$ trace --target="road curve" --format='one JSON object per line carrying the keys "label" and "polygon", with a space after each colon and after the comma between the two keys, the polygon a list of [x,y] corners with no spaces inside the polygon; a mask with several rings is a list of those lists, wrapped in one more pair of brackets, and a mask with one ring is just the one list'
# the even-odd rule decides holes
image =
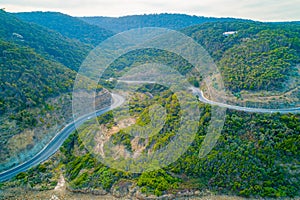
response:
{"label": "road curve", "polygon": [[203,93],[200,89],[193,87],[191,87],[192,92],[199,97],[199,100],[204,103],[211,104],[209,105],[214,105],[225,108],[241,111],[247,112],[260,113],[270,113],[268,114],[276,113],[280,113],[284,114],[289,113],[300,113],[300,107],[291,108],[275,109],[254,108],[250,107],[245,107],[233,105],[225,104],[226,103],[217,102],[207,99],[203,94]]}
{"label": "road curve", "polygon": [[[75,121],[72,122],[66,125],[62,130],[58,132],[50,142],[37,154],[36,155],[25,162],[10,169],[2,172],[0,174],[0,182],[2,182],[11,178],[18,174],[18,173],[23,172],[34,166],[35,166],[42,162],[46,160],[58,150],[63,143],[68,137],[76,128],[75,127],[75,122],[77,126],[78,125],[81,125],[87,120],[94,116],[95,116],[95,112],[91,113],[81,117]],[[116,94],[112,94],[113,102],[114,103],[110,106],[96,111],[96,115],[98,116],[107,112],[123,104],[125,100],[122,96]]]}
{"label": "road curve", "polygon": [[[58,150],[63,143],[68,137],[75,129],[75,124],[80,125],[84,123],[87,120],[94,116],[95,113],[91,113],[81,117],[75,121],[68,124],[59,132],[56,135],[40,152],[33,157],[27,161],[13,168],[6,171],[0,173],[0,183],[13,177],[19,173],[25,171],[34,166],[46,160]],[[268,113],[300,113],[300,107],[295,108],[277,109],[271,109],[253,108],[231,105],[219,102],[212,101],[203,96],[203,92],[197,88],[193,87],[191,89],[194,95],[197,95],[201,102],[226,108],[241,111],[247,112]],[[116,94],[112,94],[113,100],[113,104],[110,106],[97,111],[96,110],[96,115],[98,116],[107,112],[123,104],[125,100],[122,96]],[[139,83],[144,81],[123,81],[121,82],[135,83]]]}
{"label": "road curve", "polygon": [[[246,112],[261,113],[270,113],[268,114],[276,113],[280,113],[284,114],[289,113],[300,113],[300,107],[291,108],[275,109],[269,109],[259,108],[247,107],[232,105],[220,102],[216,102],[208,99],[206,98],[201,90],[195,87],[191,87],[190,89],[192,90],[193,94],[198,96],[199,100],[204,103],[217,106],[234,110],[242,111]],[[139,81],[125,80],[118,80],[118,82],[121,82],[131,84],[150,83],[156,83],[152,81],[145,81],[137,80]]]}

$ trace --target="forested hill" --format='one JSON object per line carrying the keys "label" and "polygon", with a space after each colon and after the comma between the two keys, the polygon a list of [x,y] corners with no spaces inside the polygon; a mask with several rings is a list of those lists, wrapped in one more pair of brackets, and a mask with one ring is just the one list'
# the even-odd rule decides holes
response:
{"label": "forested hill", "polygon": [[[300,114],[262,114],[228,110],[221,135],[211,152],[204,159],[198,156],[213,118],[211,106],[195,101],[181,101],[185,104],[201,112],[195,138],[188,127],[183,129],[181,125],[185,112],[177,95],[167,88],[157,84],[144,84],[134,92],[124,107],[96,118],[101,126],[101,134],[97,126],[89,126],[89,121],[84,125],[82,133],[74,132],[65,142],[58,152],[48,160],[4,183],[0,183],[0,200],[6,189],[23,188],[36,191],[54,189],[63,175],[68,191],[87,192],[98,194],[111,192],[123,198],[122,193],[145,199],[152,195],[169,195],[160,198],[171,198],[174,193],[182,198],[190,198],[184,194],[191,193],[199,196],[209,191],[218,194],[237,195],[259,199],[264,198],[298,198],[300,194]],[[78,35],[66,27],[58,32],[34,23],[25,22],[14,15],[0,10],[0,162],[0,171],[7,169],[37,154],[61,128],[72,119],[72,100],[70,94],[77,69],[93,45],[77,41],[97,34],[92,32],[85,38],[82,32]],[[226,19],[202,18],[192,16],[163,14],[114,18],[98,18],[104,20],[109,29],[120,31],[138,27],[153,26],[177,29],[186,28],[181,31],[201,44],[211,55],[221,70],[226,87],[235,92],[242,90],[262,90],[266,89],[279,90],[286,81],[295,74],[295,68],[300,60],[300,26],[295,23],[262,23],[242,20]],[[141,174],[121,171],[108,167],[101,163],[95,155],[104,155],[112,151],[116,152],[112,158],[122,168],[125,164],[128,155],[133,157],[155,152],[161,152],[168,158],[167,152],[163,152],[177,137],[177,132],[182,129],[185,134],[182,141],[194,137],[191,144],[178,160],[158,170]],[[168,64],[181,73],[187,74],[192,66],[176,54],[155,49],[138,49],[118,58],[105,72],[105,81],[111,77],[119,77],[132,67],[151,62]],[[157,103],[166,110],[165,119],[160,117],[158,121],[165,121],[161,131],[151,127],[147,138],[129,134],[133,124],[145,127],[152,121],[152,110]],[[95,154],[87,151],[86,140],[102,148],[95,148]],[[203,77],[195,73],[187,79],[196,84]],[[131,115],[122,117],[126,108]],[[66,37],[67,33],[74,36],[76,40]],[[105,34],[97,39],[105,39]],[[158,116],[158,112],[154,112],[153,117]],[[182,146],[178,145],[177,150],[181,150]],[[121,117],[114,119],[114,114]],[[81,18],[85,20],[94,18]]]}
{"label": "forested hill", "polygon": [[25,47],[29,47],[33,49],[38,53],[44,56],[48,59],[54,60],[59,62],[71,69],[77,70],[80,66],[87,54],[92,48],[92,46],[66,37],[57,32],[35,24],[25,22],[19,19],[13,15],[6,12],[0,9],[0,39],[6,41],[15,43]]}
{"label": "forested hill", "polygon": [[76,73],[64,66],[56,62],[47,60],[32,49],[27,47],[22,47],[18,45],[0,40],[0,50],[1,54],[0,59],[0,71],[1,75],[0,80],[0,114],[3,114],[7,112],[16,113],[24,111],[28,108],[34,107],[44,102],[47,98],[52,97],[71,90]]}
{"label": "forested hill", "polygon": [[[55,60],[50,60],[42,55],[35,52],[35,50],[27,46],[23,46],[9,42],[0,39],[0,126],[0,171],[10,168],[13,164],[18,164],[25,161],[24,159],[36,154],[39,149],[42,142],[47,142],[51,139],[53,130],[58,128],[57,123],[64,123],[65,119],[62,110],[58,107],[54,107],[55,103],[51,102],[50,98],[60,99],[72,90],[74,78],[76,77],[76,72],[68,68]],[[68,101],[62,100],[58,103],[62,107],[66,108]]]}
{"label": "forested hill", "polygon": [[147,15],[136,15],[113,18],[115,17],[85,17],[79,18],[91,24],[93,24],[115,32],[120,32],[125,31],[130,29],[146,27],[159,27],[172,29],[177,30],[193,25],[200,24],[207,22],[226,21],[234,21],[237,19],[229,18],[221,18],[203,17],[193,16],[182,14],[151,14]]}
{"label": "forested hill", "polygon": [[[290,77],[295,76],[297,71],[296,67],[300,62],[300,25],[295,23],[273,23],[241,22],[221,22],[210,23],[189,27],[182,31],[193,38],[203,46],[212,56],[221,70],[226,87],[234,92],[238,92],[242,90],[271,90],[275,91],[284,89],[285,83]],[[232,30],[234,33],[230,35],[223,35]]]}
{"label": "forested hill", "polygon": [[42,26],[31,23],[27,23],[0,9],[0,119],[0,171],[11,168],[14,165],[19,164],[38,152],[54,135],[61,127],[65,123],[71,120],[71,106],[70,93],[73,88],[73,83],[76,76],[76,71],[79,67],[92,46],[64,36],[59,33]]}
{"label": "forested hill", "polygon": [[17,13],[14,15],[25,21],[35,23],[56,31],[67,37],[75,39],[85,43],[91,44],[95,46],[99,44],[100,42],[113,35],[112,32],[94,25],[89,24],[83,21],[78,18],[69,16],[58,12],[24,12],[22,13]]}

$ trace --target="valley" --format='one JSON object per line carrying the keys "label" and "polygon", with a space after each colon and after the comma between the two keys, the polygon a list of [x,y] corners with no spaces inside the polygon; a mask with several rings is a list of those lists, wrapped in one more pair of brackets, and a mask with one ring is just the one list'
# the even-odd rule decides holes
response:
{"label": "valley", "polygon": [[[135,199],[180,198],[214,199],[273,198],[298,198],[300,189],[300,134],[299,74],[300,52],[300,23],[272,23],[230,18],[210,18],[176,14],[136,15],[117,18],[111,17],[74,17],[56,12],[46,12],[10,13],[0,10],[0,159],[0,199],[19,198],[26,192],[26,198],[109,199],[131,198]],[[91,70],[91,77],[78,77],[82,64],[98,45],[126,30],[150,26],[172,29],[191,38],[207,51],[219,71],[205,77],[187,60],[174,52],[152,48],[134,49],[119,57],[107,67],[96,83],[93,78],[98,75]],[[174,92],[171,88],[154,82],[135,80],[128,72],[142,65],[137,73],[138,77],[155,75],[155,69],[146,63],[162,63],[179,73],[185,80],[177,80],[172,87],[185,81],[191,86],[184,91]],[[84,103],[84,97],[94,97],[94,107],[97,111],[81,116],[74,113],[74,94],[76,90]],[[223,126],[215,140],[209,137],[210,126],[218,109],[224,109],[224,118],[215,120]],[[173,151],[184,152],[175,160],[165,165],[175,152],[168,153],[164,151],[179,138],[178,133],[184,133],[179,144],[189,143],[188,147],[177,145]],[[144,160],[159,151],[164,159],[157,159],[153,156],[152,170],[138,173],[132,169],[147,168],[148,163]],[[181,127],[183,119],[189,119],[192,115],[182,108],[183,104],[199,114],[196,122],[188,121],[189,126]],[[198,155],[203,145],[212,146],[210,152],[203,157]],[[80,84],[74,89],[75,78]]]}

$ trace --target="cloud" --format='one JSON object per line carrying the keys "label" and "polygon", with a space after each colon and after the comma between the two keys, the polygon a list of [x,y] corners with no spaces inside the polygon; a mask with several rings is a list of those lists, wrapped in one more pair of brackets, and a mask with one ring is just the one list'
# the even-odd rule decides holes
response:
{"label": "cloud", "polygon": [[41,10],[58,11],[75,16],[117,16],[150,13],[163,13],[167,12],[192,14],[201,16],[232,17],[245,18],[257,20],[268,21],[296,20],[300,20],[300,0],[290,0],[286,1],[280,0],[211,0],[189,0],[185,1],[181,0],[63,0],[65,1],[57,0],[26,0],[2,0],[2,7],[3,7],[12,12],[26,11]]}

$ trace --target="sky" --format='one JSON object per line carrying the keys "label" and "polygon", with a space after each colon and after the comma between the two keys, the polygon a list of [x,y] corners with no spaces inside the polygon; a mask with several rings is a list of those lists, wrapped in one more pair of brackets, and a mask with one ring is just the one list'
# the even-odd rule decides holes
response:
{"label": "sky", "polygon": [[215,17],[231,17],[249,19],[261,21],[300,21],[300,0],[25,0],[0,0],[0,8],[5,8],[6,11],[11,12],[44,11],[56,11],[75,16],[108,16],[115,17],[128,15],[143,14],[166,13],[180,13],[200,16]]}

